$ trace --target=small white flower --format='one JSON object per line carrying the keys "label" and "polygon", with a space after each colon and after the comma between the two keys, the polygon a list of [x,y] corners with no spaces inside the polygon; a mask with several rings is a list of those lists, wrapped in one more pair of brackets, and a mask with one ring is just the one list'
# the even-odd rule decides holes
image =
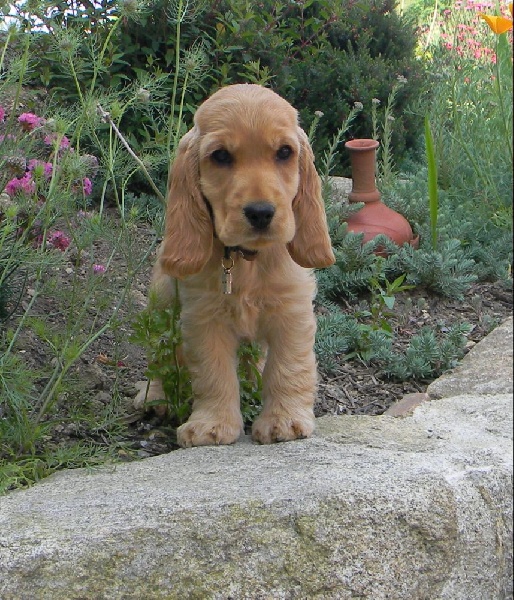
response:
{"label": "small white flower", "polygon": [[363,105],[362,102],[358,101],[357,100],[354,104],[354,108],[357,110],[361,110],[363,109]]}
{"label": "small white flower", "polygon": [[375,98],[372,99],[372,104],[376,106],[380,105],[381,103],[381,101],[379,99]]}
{"label": "small white flower", "polygon": [[316,113],[314,113],[316,117],[321,118],[325,115],[324,114],[322,111],[318,110],[316,111],[314,112]]}

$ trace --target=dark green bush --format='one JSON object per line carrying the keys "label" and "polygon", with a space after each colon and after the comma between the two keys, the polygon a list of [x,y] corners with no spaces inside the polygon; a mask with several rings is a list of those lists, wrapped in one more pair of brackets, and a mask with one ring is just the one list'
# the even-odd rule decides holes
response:
{"label": "dark green bush", "polygon": [[419,126],[405,113],[405,107],[420,93],[421,79],[420,65],[414,58],[416,40],[411,22],[401,18],[394,10],[395,2],[390,0],[385,2],[354,2],[346,4],[345,15],[330,25],[328,36],[329,45],[323,59],[307,56],[303,62],[294,63],[293,71],[296,81],[291,101],[300,108],[304,120],[310,119],[309,114],[316,110],[322,110],[328,118],[321,121],[316,146],[318,151],[326,145],[326,141],[354,103],[360,102],[365,106],[352,126],[351,134],[355,137],[372,137],[371,117],[372,99],[377,98],[384,107],[388,96],[398,77],[405,77],[408,83],[400,89],[396,101],[392,144],[397,161],[414,142]]}
{"label": "dark green bush", "polygon": [[[77,67],[83,92],[90,84],[94,74],[89,61],[91,43],[99,47],[108,39],[107,47],[96,84],[112,95],[147,74],[171,76],[162,85],[162,95],[169,98],[178,57],[187,62],[187,50],[200,44],[208,57],[201,81],[186,93],[184,100],[184,122],[188,124],[197,105],[214,90],[223,85],[237,82],[250,81],[269,84],[299,109],[303,126],[308,128],[317,110],[325,114],[318,127],[315,148],[319,156],[356,101],[365,105],[349,132],[352,137],[371,137],[371,99],[378,98],[384,106],[398,75],[409,80],[397,96],[393,145],[397,161],[413,141],[410,131],[417,135],[418,127],[403,110],[419,91],[420,78],[418,64],[414,58],[415,37],[411,23],[397,14],[394,0],[342,3],[337,0],[314,0],[278,3],[267,0],[254,5],[242,0],[221,0],[208,4],[198,5],[185,14],[180,24],[180,40],[177,44],[176,1],[160,0],[151,3],[134,18],[128,18],[133,3],[103,0],[96,3],[76,3],[73,13],[64,11],[65,3],[41,2],[38,15],[57,31],[56,24],[75,34]],[[70,37],[59,35],[38,34],[37,51],[33,52],[34,61],[34,83],[47,86],[65,100],[77,100],[77,93],[68,67],[60,58],[62,46],[70,43]],[[151,115],[135,107],[124,115],[123,130],[132,133],[130,141],[136,148],[145,141],[153,125]],[[113,17],[122,18],[122,24],[110,39],[110,24]],[[334,174],[347,173],[346,158],[342,156]],[[180,81],[185,76],[181,66]]]}
{"label": "dark green bush", "polygon": [[[272,76],[271,86],[299,109],[303,126],[308,129],[316,111],[321,111],[325,115],[319,124],[314,147],[319,156],[357,101],[365,106],[351,127],[351,137],[372,137],[371,114],[372,99],[377,98],[384,106],[390,92],[398,77],[405,77],[409,83],[400,90],[397,98],[393,141],[394,153],[398,160],[407,148],[413,145],[418,134],[419,125],[412,122],[404,110],[410,101],[416,99],[421,87],[421,69],[414,57],[416,40],[413,22],[400,17],[395,10],[395,0],[341,3],[335,0],[318,0],[302,3],[285,3],[281,5],[266,0],[250,11],[248,4],[239,0],[225,0],[217,3],[216,28],[215,66],[222,77],[221,83],[232,83],[244,79],[244,65],[257,60]],[[348,174],[347,157],[341,156],[334,174]]]}

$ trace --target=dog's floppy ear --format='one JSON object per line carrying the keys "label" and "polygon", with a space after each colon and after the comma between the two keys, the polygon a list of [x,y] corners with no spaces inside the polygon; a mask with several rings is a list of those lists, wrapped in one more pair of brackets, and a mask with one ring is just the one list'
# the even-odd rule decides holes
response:
{"label": "dog's floppy ear", "polygon": [[206,205],[201,193],[199,179],[199,133],[196,127],[183,136],[179,144],[176,157],[172,165],[168,182],[166,220],[165,235],[159,260],[164,271],[173,277],[180,278],[200,272],[211,256],[213,239],[213,225]]}
{"label": "dog's floppy ear", "polygon": [[314,165],[314,157],[306,133],[298,126],[298,132],[300,143],[300,179],[298,192],[293,202],[293,211],[295,216],[296,230],[294,238],[288,245],[289,252],[294,261],[302,267],[311,268],[320,268],[332,265],[335,261],[328,230],[326,216],[321,191],[321,182]]}

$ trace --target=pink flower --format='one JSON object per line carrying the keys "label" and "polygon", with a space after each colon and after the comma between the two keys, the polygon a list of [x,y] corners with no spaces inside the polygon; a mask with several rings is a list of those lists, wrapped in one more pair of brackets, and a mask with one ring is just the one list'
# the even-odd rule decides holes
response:
{"label": "pink flower", "polygon": [[46,179],[50,179],[52,175],[53,169],[53,164],[48,162],[41,161],[36,159],[31,159],[28,164],[28,168],[31,172],[38,167],[43,167],[43,173]]}
{"label": "pink flower", "polygon": [[92,183],[90,179],[86,177],[86,178],[83,179],[83,189],[84,195],[88,196],[89,195],[92,193]]}
{"label": "pink flower", "polygon": [[102,274],[106,272],[106,268],[104,265],[98,264],[94,264],[93,267],[93,273],[98,274]]}
{"label": "pink flower", "polygon": [[[50,146],[54,145],[56,141],[58,136],[54,133],[45,136],[43,141],[46,145]],[[62,150],[69,149],[70,147],[70,143],[69,139],[65,136],[64,135],[61,139],[59,149]]]}
{"label": "pink flower", "polygon": [[18,117],[18,121],[21,125],[24,131],[31,131],[40,126],[44,121],[44,119],[32,113],[23,113]]}
{"label": "pink flower", "polygon": [[60,148],[61,150],[70,148],[70,140],[65,136],[63,136],[60,142]]}
{"label": "pink flower", "polygon": [[5,111],[1,105],[0,107],[0,122],[3,122],[5,118]]}
{"label": "pink flower", "polygon": [[71,240],[64,232],[60,231],[54,231],[48,239],[48,244],[57,249],[61,251],[66,250],[70,244]]}
{"label": "pink flower", "polygon": [[34,181],[33,181],[31,173],[27,172],[22,178],[16,178],[12,179],[6,184],[5,191],[9,196],[13,196],[19,193],[23,193],[27,195],[31,195],[35,193],[36,186]]}

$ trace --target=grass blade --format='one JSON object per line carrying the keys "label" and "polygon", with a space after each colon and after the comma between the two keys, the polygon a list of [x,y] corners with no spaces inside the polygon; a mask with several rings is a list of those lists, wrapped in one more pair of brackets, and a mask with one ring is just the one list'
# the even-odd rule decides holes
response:
{"label": "grass blade", "polygon": [[435,251],[437,248],[437,231],[438,209],[437,167],[436,162],[432,136],[428,116],[425,116],[425,141],[428,171],[428,187],[429,199],[430,219],[432,246]]}

